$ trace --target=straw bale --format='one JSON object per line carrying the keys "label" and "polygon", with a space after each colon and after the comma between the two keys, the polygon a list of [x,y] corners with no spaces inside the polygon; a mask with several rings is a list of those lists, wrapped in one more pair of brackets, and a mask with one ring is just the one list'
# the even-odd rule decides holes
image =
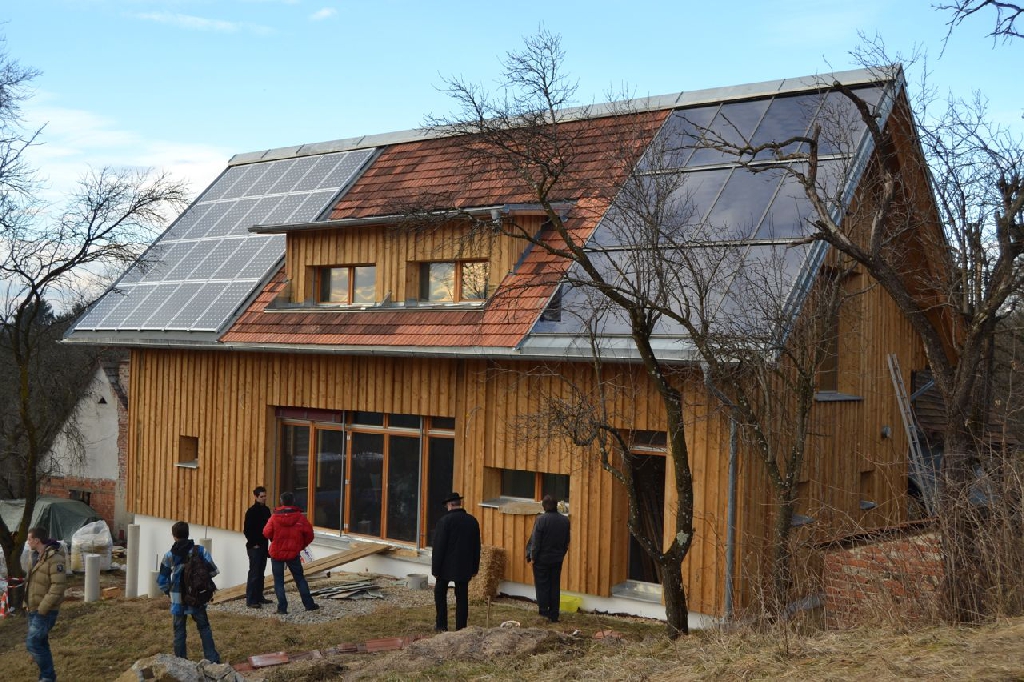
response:
{"label": "straw bale", "polygon": [[505,560],[505,549],[498,547],[484,545],[481,549],[480,571],[471,581],[469,585],[469,595],[471,599],[483,599],[496,596],[499,584],[503,577]]}

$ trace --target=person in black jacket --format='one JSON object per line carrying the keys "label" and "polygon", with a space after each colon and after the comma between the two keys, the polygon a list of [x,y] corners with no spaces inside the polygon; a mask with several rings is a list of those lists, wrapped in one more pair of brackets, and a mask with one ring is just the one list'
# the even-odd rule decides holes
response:
{"label": "person in black jacket", "polygon": [[557,511],[557,501],[550,495],[545,495],[542,501],[543,513],[537,517],[527,548],[526,558],[528,563],[532,560],[537,602],[540,615],[547,618],[552,622],[558,622],[560,609],[560,578],[564,557],[568,549],[570,538],[570,528],[569,519]]}
{"label": "person in black jacket", "polygon": [[479,571],[481,544],[479,524],[476,519],[462,508],[462,497],[454,491],[443,501],[449,511],[436,524],[432,552],[432,573],[436,579],[434,592],[436,615],[435,631],[448,631],[448,613],[447,594],[449,582],[454,582],[456,602],[456,631],[465,628],[468,620],[468,583]]}
{"label": "person in black jacket", "polygon": [[271,603],[264,595],[265,572],[267,563],[269,542],[263,533],[264,527],[271,517],[272,513],[266,503],[267,499],[267,492],[265,487],[259,486],[252,491],[255,498],[254,504],[246,511],[244,519],[244,531],[249,562],[249,566],[246,591],[246,605],[251,608],[261,608],[263,604]]}

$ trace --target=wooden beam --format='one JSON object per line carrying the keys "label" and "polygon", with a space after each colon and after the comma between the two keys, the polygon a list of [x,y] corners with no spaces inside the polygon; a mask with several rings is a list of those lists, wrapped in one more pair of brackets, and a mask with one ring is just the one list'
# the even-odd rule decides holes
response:
{"label": "wooden beam", "polygon": [[[303,565],[304,573],[308,575],[328,570],[364,557],[383,552],[391,552],[394,548],[386,545],[374,543],[354,543],[349,549],[311,562]],[[221,603],[245,596],[246,584],[242,583],[228,588],[218,589],[211,603]],[[264,589],[273,589],[273,575],[266,575],[264,582]],[[290,572],[286,572],[284,581],[286,584],[293,581]]]}

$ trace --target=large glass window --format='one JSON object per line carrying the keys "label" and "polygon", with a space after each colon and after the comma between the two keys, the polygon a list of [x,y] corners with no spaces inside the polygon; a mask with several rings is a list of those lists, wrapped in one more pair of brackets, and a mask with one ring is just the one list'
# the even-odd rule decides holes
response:
{"label": "large glass window", "polygon": [[307,504],[310,440],[310,431],[308,426],[289,423],[284,423],[281,428],[280,473],[279,492],[289,491],[293,492],[295,499],[295,504],[303,510],[307,511]]}
{"label": "large glass window", "polygon": [[363,412],[317,414],[313,419],[338,419],[337,423],[304,420],[300,410],[278,409],[280,435],[278,491],[294,491],[297,504],[317,527],[426,546],[443,509],[441,501],[452,489],[454,466],[453,419]]}
{"label": "large glass window", "polygon": [[345,469],[345,445],[344,432],[339,429],[317,429],[317,437],[315,482],[315,503],[312,523],[317,526],[340,530],[343,516]]}
{"label": "large glass window", "polygon": [[420,267],[420,300],[432,302],[484,301],[487,296],[488,264],[484,262],[457,261],[453,262],[440,262],[422,263]]}
{"label": "large glass window", "polygon": [[317,295],[316,302],[322,304],[344,304],[371,305],[375,302],[376,284],[376,271],[375,266],[367,265],[365,266],[351,266],[323,267],[317,269]]}
{"label": "large glass window", "polygon": [[352,457],[351,504],[348,529],[357,534],[376,536],[381,536],[381,512],[383,503],[384,453],[384,435],[361,433],[352,433]]}

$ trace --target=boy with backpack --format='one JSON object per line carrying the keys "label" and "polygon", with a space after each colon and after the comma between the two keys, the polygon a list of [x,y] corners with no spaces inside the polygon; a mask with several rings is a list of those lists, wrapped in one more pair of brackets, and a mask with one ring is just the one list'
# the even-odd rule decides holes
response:
{"label": "boy with backpack", "polygon": [[191,615],[198,629],[202,645],[204,658],[214,663],[220,663],[220,657],[215,646],[205,605],[213,595],[212,579],[219,572],[208,552],[189,538],[189,524],[179,520],[172,527],[173,545],[161,561],[158,584],[162,592],[172,597],[170,609],[173,620],[174,642],[174,655],[180,658],[187,658],[185,625],[187,616]]}

